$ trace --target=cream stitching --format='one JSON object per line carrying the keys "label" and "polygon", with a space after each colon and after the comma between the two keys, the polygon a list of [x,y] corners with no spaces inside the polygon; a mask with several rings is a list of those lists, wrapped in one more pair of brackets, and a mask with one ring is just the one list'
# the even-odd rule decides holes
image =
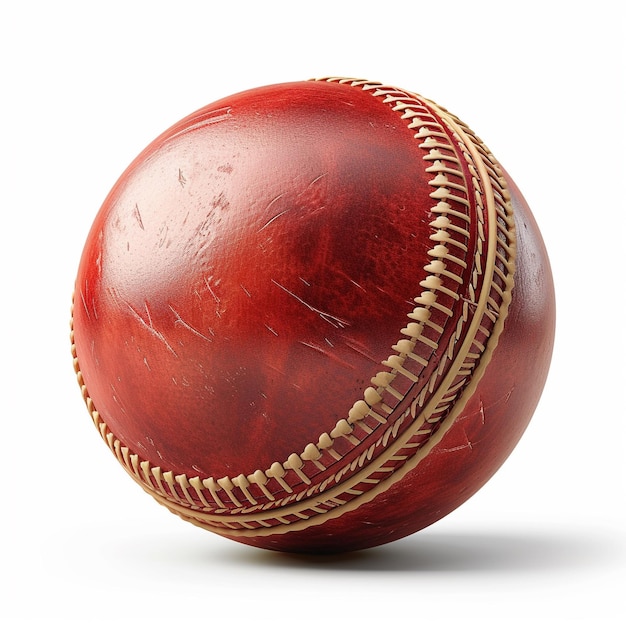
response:
{"label": "cream stitching", "polygon": [[[122,465],[147,491],[173,511],[192,522],[219,532],[260,534],[287,531],[337,516],[337,507],[354,508],[367,492],[378,493],[392,474],[399,479],[398,463],[413,467],[420,459],[418,451],[429,450],[437,441],[435,434],[442,421],[457,408],[468,379],[487,350],[486,343],[495,330],[484,327],[484,318],[501,328],[511,294],[514,252],[513,225],[507,192],[496,162],[461,122],[435,105],[409,93],[375,83],[332,78],[327,82],[339,82],[368,91],[398,112],[421,143],[432,179],[435,220],[431,221],[433,247],[427,254],[433,259],[425,268],[429,275],[421,284],[424,290],[415,300],[417,307],[408,315],[409,321],[401,333],[405,337],[391,348],[396,352],[381,364],[389,369],[375,375],[363,398],[355,403],[347,418],[339,421],[330,433],[323,433],[316,444],[308,443],[301,454],[292,453],[284,463],[276,462],[269,468],[233,478],[203,479],[165,472],[138,457],[114,437],[96,410],[84,386],[72,334],[72,351],[79,384],[93,421]],[[413,351],[418,342],[435,351],[444,329],[430,321],[432,308],[452,317],[452,307],[460,298],[456,290],[462,280],[446,268],[452,264],[466,270],[468,247],[454,233],[469,243],[472,217],[466,212],[471,209],[470,189],[449,179],[449,175],[465,181],[459,157],[464,159],[471,173],[476,209],[477,242],[468,301],[463,302],[462,314],[439,365],[409,409],[390,424],[389,417],[405,396],[391,385],[400,376],[415,384],[429,362]],[[356,458],[320,483],[312,484],[315,476],[329,469],[344,457],[333,448],[337,440],[346,440],[353,450],[375,431],[383,428],[383,433]],[[455,356],[455,349],[470,318],[470,306],[482,310],[482,319],[472,318],[474,332],[466,335],[466,353],[448,385],[437,384]],[[483,244],[498,241],[487,268],[482,268]],[[490,233],[485,233],[483,196],[491,203]],[[486,270],[492,272],[488,291],[479,289]],[[459,156],[447,133],[452,133],[463,152]],[[438,402],[428,396],[443,387]],[[377,463],[371,463],[377,448],[382,449]],[[432,110],[447,124],[445,130]],[[498,336],[488,342],[492,351]],[[280,516],[271,510],[281,507]],[[408,422],[413,428],[401,428]],[[485,339],[476,339],[479,332]]]}

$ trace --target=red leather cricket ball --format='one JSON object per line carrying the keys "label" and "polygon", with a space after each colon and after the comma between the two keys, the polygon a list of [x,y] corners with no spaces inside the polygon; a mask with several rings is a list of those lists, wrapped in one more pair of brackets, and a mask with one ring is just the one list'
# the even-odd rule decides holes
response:
{"label": "red leather cricket ball", "polygon": [[540,233],[522,194],[489,150],[463,122],[436,104],[412,92],[362,80],[331,78],[262,87],[227,97],[181,120],[151,143],[122,174],[99,211],[87,239],[76,279],[72,319],[72,345],[75,367],[87,407],[101,435],[127,472],[155,499],[187,521],[240,542],[270,549],[305,552],[337,552],[371,547],[409,535],[442,518],[475,493],[501,465],[523,434],[544,387],[553,345],[555,309],[551,269]]}

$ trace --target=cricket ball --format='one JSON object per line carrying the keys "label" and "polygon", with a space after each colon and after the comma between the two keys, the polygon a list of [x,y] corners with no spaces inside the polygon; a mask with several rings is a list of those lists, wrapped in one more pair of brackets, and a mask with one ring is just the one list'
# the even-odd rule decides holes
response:
{"label": "cricket ball", "polygon": [[553,345],[555,306],[549,259],[532,213],[512,180],[482,141],[457,117],[417,93],[364,80],[328,78],[256,88],[228,97],[191,114],[159,136],[126,169],[105,200],[91,228],[78,269],[72,311],[72,348],[79,384],[93,423],[122,466],[144,490],[184,520],[233,540],[269,549],[303,552],[340,552],[379,545],[411,534],[446,516],[484,485],[512,451],[531,419],[546,380]]}

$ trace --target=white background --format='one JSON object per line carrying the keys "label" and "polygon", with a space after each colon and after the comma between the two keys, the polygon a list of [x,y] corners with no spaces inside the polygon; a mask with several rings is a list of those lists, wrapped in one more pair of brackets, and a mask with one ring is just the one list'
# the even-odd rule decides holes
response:
{"label": "white background", "polygon": [[[0,154],[2,367],[0,400],[1,480],[0,620],[1,624],[346,623],[621,624],[625,623],[625,381],[623,319],[625,224],[625,27],[613,1],[471,2],[227,2],[132,2],[5,2],[0,13],[1,112]],[[185,115],[223,96],[259,85],[328,75],[358,76],[404,87],[435,100],[465,120],[485,141],[521,187],[538,220],[550,252],[558,294],[558,335],[550,378],[532,424],[506,464],[481,492],[444,520],[410,538],[371,551],[330,558],[301,558],[244,547],[187,525],[153,502],[123,472],[99,437],[83,405],[70,363],[68,317],[74,277],[87,231],[105,195],[132,158],[159,133]]]}

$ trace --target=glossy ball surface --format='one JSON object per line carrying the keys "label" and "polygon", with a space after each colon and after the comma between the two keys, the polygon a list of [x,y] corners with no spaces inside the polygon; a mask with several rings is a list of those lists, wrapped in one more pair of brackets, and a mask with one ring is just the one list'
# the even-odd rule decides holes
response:
{"label": "glossy ball surface", "polygon": [[444,109],[411,92],[364,81],[329,79],[264,87],[233,95],[190,115],[160,136],[128,167],[105,200],[88,237],[77,275],[72,322],[75,367],[93,421],[123,466],[145,490],[183,519],[235,540],[279,551],[329,552],[359,549],[392,541],[432,524],[465,501],[490,478],[515,446],[532,416],[548,371],[554,331],[554,297],[548,257],[532,214],[512,180],[471,130]]}

